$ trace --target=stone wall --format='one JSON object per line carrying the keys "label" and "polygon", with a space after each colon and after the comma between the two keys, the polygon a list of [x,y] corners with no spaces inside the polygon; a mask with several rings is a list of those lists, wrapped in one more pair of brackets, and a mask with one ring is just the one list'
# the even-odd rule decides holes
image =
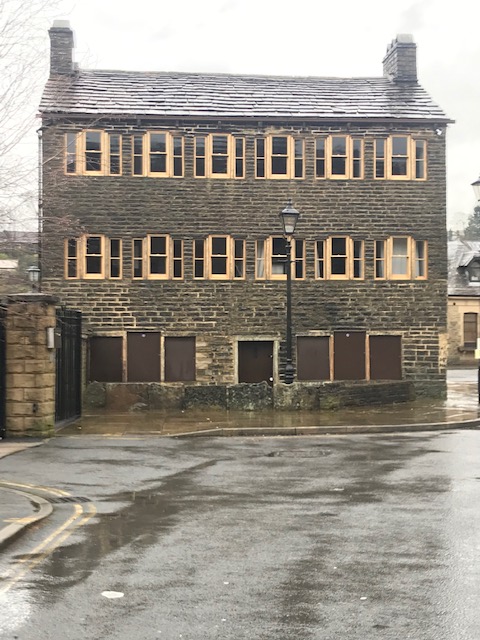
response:
{"label": "stone wall", "polygon": [[[430,384],[436,393],[445,381],[445,359],[442,350],[446,334],[446,293],[447,269],[445,217],[445,136],[438,136],[434,126],[390,124],[387,130],[382,124],[350,124],[347,132],[365,139],[365,178],[361,180],[317,180],[314,175],[314,136],[345,131],[345,125],[280,122],[273,127],[257,122],[149,122],[145,121],[93,123],[94,128],[103,128],[123,134],[123,175],[117,177],[64,175],[64,132],[85,129],[91,122],[45,123],[44,136],[45,225],[43,287],[59,295],[62,304],[82,310],[85,330],[91,335],[114,335],[131,330],[158,331],[164,336],[196,336],[198,384],[235,384],[235,347],[237,339],[268,336],[280,346],[274,382],[278,383],[285,359],[285,282],[255,280],[255,240],[282,233],[278,214],[290,197],[301,214],[296,236],[306,240],[306,280],[292,282],[294,335],[330,335],[336,330],[361,330],[371,334],[392,334],[402,336],[402,377],[424,388]],[[119,280],[64,280],[64,238],[84,233],[99,234],[123,239],[123,278]],[[185,138],[185,178],[152,178],[131,176],[131,134],[138,131],[164,129],[177,132]],[[373,180],[374,137],[395,134],[411,134],[428,141],[428,177],[426,181]],[[194,133],[216,131],[245,136],[246,144],[246,176],[243,180],[197,179],[193,177]],[[228,234],[246,240],[246,279],[242,281],[213,281],[193,279],[192,240],[214,234]],[[150,233],[165,233],[184,241],[185,278],[181,281],[132,280],[132,240]],[[276,130],[304,137],[306,176],[301,180],[259,180],[254,177],[254,138]],[[374,242],[392,235],[407,235],[428,242],[428,279],[423,281],[379,281],[374,279]],[[314,240],[344,234],[365,242],[365,279],[360,281],[314,280]]]}
{"label": "stone wall", "polygon": [[452,366],[474,366],[479,363],[475,358],[475,353],[473,349],[465,349],[463,330],[465,313],[477,313],[480,318],[480,297],[454,296],[450,296],[448,300],[448,335],[449,339],[448,354],[448,364]]}
{"label": "stone wall", "polygon": [[84,394],[84,406],[87,413],[97,409],[106,409],[114,413],[155,409],[176,410],[186,410],[200,408],[213,408],[229,410],[260,411],[264,409],[287,410],[332,410],[350,406],[366,406],[390,404],[409,401],[415,398],[414,384],[406,381],[376,382],[355,382],[344,381],[331,383],[310,383],[278,384],[271,388],[267,383],[226,385],[191,385],[148,383],[95,383],[88,384]]}
{"label": "stone wall", "polygon": [[22,294],[9,296],[4,302],[6,309],[6,429],[7,437],[42,437],[52,435],[54,431],[55,407],[55,349],[47,347],[47,328],[55,328],[56,321],[55,310],[55,299],[50,296],[39,294]]}

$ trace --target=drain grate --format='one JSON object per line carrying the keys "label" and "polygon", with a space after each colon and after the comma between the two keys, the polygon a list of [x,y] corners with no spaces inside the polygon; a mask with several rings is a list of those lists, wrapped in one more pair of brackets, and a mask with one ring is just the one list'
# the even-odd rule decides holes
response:
{"label": "drain grate", "polygon": [[72,503],[84,503],[91,502],[90,498],[79,496],[63,496],[61,497],[48,497],[48,501],[53,504]]}

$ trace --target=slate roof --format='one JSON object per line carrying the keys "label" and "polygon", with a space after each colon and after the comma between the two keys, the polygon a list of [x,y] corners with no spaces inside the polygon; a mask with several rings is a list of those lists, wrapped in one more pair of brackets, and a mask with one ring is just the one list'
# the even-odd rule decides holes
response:
{"label": "slate roof", "polygon": [[39,107],[42,114],[52,114],[202,118],[244,118],[275,119],[286,118],[358,121],[368,119],[387,120],[432,121],[436,123],[452,122],[421,86],[415,83],[397,84],[385,78],[352,78],[286,77],[168,72],[146,72],[87,70],[77,70],[74,76],[49,78]]}
{"label": "slate roof", "polygon": [[480,283],[470,283],[465,268],[475,258],[480,259],[480,242],[476,241],[455,240],[448,242],[448,295],[480,296]]}

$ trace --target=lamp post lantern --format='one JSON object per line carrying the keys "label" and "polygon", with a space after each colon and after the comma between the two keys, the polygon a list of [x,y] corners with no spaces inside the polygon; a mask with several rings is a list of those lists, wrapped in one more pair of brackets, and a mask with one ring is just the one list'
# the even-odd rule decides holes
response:
{"label": "lamp post lantern", "polygon": [[286,244],[286,273],[287,277],[286,306],[286,363],[284,377],[285,384],[292,384],[295,376],[295,371],[292,360],[292,332],[291,309],[291,267],[292,261],[291,257],[292,239],[298,219],[300,214],[292,205],[291,199],[280,213]]}
{"label": "lamp post lantern", "polygon": [[36,292],[38,290],[38,286],[40,275],[40,268],[37,266],[31,266],[26,269],[26,270],[28,278],[32,288],[32,292]]}

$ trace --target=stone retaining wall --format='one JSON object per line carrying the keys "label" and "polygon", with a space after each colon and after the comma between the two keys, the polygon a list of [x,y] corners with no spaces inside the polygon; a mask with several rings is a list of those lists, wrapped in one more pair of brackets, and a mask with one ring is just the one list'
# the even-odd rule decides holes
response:
{"label": "stone retaining wall", "polygon": [[84,394],[84,405],[86,409],[103,408],[118,412],[135,410],[168,409],[180,410],[206,407],[235,410],[260,410],[265,409],[288,410],[329,410],[349,406],[363,406],[389,404],[397,402],[406,402],[415,399],[415,387],[411,381],[343,382],[310,384],[296,383],[291,385],[279,384],[272,387],[266,383],[254,384],[219,385],[200,386],[192,385],[145,383],[101,383],[95,382],[88,385]]}

